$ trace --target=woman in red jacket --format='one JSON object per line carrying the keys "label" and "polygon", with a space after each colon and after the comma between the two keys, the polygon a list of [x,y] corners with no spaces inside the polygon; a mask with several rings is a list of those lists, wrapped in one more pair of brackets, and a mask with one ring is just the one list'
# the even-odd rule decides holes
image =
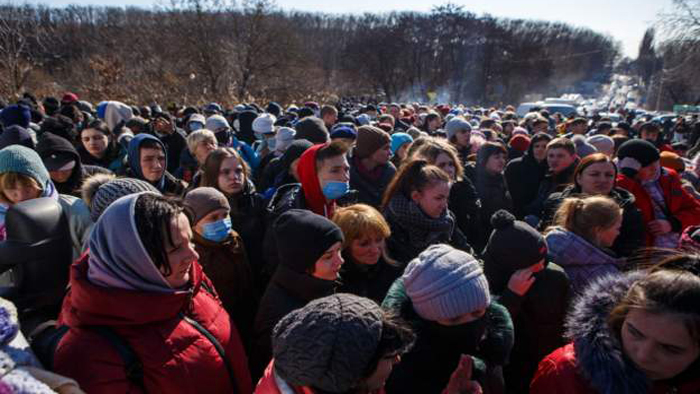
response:
{"label": "woman in red jacket", "polygon": [[[89,244],[89,253],[71,267],[71,289],[64,302],[59,321],[70,328],[57,347],[53,363],[56,372],[74,378],[86,392],[103,393],[252,393],[252,385],[243,348],[237,331],[197,261],[198,256],[193,247],[190,225],[180,205],[164,197],[149,193],[141,193],[123,197],[112,204],[103,214],[94,227]],[[104,332],[105,328],[126,344],[141,364],[142,378],[136,380],[124,361],[123,352]]]}
{"label": "woman in red jacket", "polygon": [[541,361],[530,388],[531,394],[558,393],[576,394],[597,393],[603,394],[664,393],[688,394],[700,392],[700,281],[700,277],[686,270],[674,269],[662,269],[652,273],[638,272],[605,277],[592,285],[578,300],[568,320],[569,333],[572,343],[557,350]]}

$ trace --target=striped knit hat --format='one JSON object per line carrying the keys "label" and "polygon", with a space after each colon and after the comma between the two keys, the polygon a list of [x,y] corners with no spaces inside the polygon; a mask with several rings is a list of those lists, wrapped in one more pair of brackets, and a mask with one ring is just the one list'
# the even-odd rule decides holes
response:
{"label": "striped knit hat", "polygon": [[431,245],[417,257],[409,263],[402,277],[406,292],[412,302],[414,310],[423,318],[430,321],[449,320],[480,309],[485,309],[490,303],[489,287],[480,265],[475,258],[465,252],[456,249],[446,244]]}
{"label": "striped knit hat", "polygon": [[90,202],[91,219],[95,222],[102,214],[106,208],[118,199],[124,196],[141,192],[152,192],[157,194],[161,194],[156,188],[149,183],[135,178],[119,178],[108,181],[97,188]]}

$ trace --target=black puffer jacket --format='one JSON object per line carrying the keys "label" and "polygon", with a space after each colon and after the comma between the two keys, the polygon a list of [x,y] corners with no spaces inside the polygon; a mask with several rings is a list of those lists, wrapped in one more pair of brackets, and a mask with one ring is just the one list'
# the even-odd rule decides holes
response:
{"label": "black puffer jacket", "polygon": [[477,167],[478,164],[471,164],[465,168],[465,174],[472,182],[475,186],[481,203],[481,207],[478,217],[478,231],[475,238],[469,239],[475,249],[480,252],[486,244],[492,229],[490,220],[492,215],[497,211],[503,209],[513,213],[513,203],[504,178],[501,174],[494,175],[488,174],[483,167]]}
{"label": "black puffer jacket", "polygon": [[353,294],[371,299],[378,303],[381,303],[392,284],[403,272],[402,268],[389,264],[382,256],[375,265],[356,264],[348,254],[344,251],[343,256],[345,262],[341,267],[340,276],[341,278],[338,292]]}
{"label": "black puffer jacket", "polygon": [[540,183],[544,178],[548,168],[546,160],[539,162],[535,159],[532,151],[534,144],[533,142],[524,156],[513,160],[508,163],[505,169],[504,176],[513,201],[514,215],[521,220],[526,214],[526,208],[537,196]]}
{"label": "black puffer jacket", "polygon": [[[623,218],[620,233],[611,248],[618,257],[628,257],[640,248],[645,247],[644,238],[644,223],[640,210],[636,207],[634,195],[625,189],[614,187],[608,196],[617,202],[623,210]],[[554,215],[565,198],[581,196],[581,191],[580,187],[574,184],[560,192],[554,193],[545,201],[543,212],[540,223],[540,230],[544,230],[548,227],[553,224]]]}
{"label": "black puffer jacket", "polygon": [[479,213],[482,206],[481,201],[475,187],[470,179],[466,177],[454,183],[450,191],[448,206],[449,210],[455,215],[458,227],[471,244],[479,237],[480,232]]}
{"label": "black puffer jacket", "polygon": [[388,185],[393,178],[396,172],[396,167],[390,162],[375,170],[380,173],[379,177],[375,179],[370,179],[361,173],[359,166],[361,165],[359,158],[354,157],[350,160],[352,164],[350,168],[350,187],[358,192],[358,202],[367,204],[376,208],[380,207],[383,195]]}
{"label": "black puffer jacket", "polygon": [[551,194],[563,191],[563,190],[574,182],[573,176],[576,168],[580,160],[576,159],[571,165],[561,172],[557,174],[552,173],[551,171],[547,173],[542,181],[540,182],[536,198],[529,204],[525,208],[526,214],[539,218],[543,215],[544,203]]}
{"label": "black puffer jacket", "polygon": [[263,241],[265,236],[266,224],[266,209],[263,197],[257,192],[252,182],[249,179],[242,192],[235,196],[228,198],[231,209],[230,216],[232,224],[232,229],[241,235],[248,257],[253,272],[258,280],[263,266]]}

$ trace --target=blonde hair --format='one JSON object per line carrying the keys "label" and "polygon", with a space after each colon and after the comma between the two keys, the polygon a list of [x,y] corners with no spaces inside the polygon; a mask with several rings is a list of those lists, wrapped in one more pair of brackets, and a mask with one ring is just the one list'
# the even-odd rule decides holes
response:
{"label": "blonde hair", "polygon": [[13,202],[9,199],[5,193],[5,190],[16,188],[18,185],[24,187],[30,187],[40,192],[44,190],[35,179],[27,175],[15,172],[5,172],[0,174],[0,202],[8,204],[13,204]]}
{"label": "blonde hair", "polygon": [[554,217],[554,224],[562,227],[582,237],[591,243],[596,244],[595,236],[596,232],[602,230],[610,228],[618,221],[622,214],[622,210],[616,201],[606,196],[592,196],[584,198],[566,198],[557,210]]}
{"label": "blonde hair", "polygon": [[435,164],[439,155],[444,153],[452,159],[455,169],[455,180],[459,181],[463,179],[464,170],[457,151],[453,145],[444,140],[434,138],[430,138],[418,148],[413,157],[416,158],[424,158],[431,164]]}
{"label": "blonde hair", "polygon": [[[338,208],[334,214],[332,220],[342,231],[344,236],[343,249],[347,250],[354,241],[369,236],[378,236],[387,239],[391,234],[390,227],[381,213],[371,206],[364,204],[355,204],[346,207]],[[391,264],[393,262],[384,254],[385,260]]]}
{"label": "blonde hair", "polygon": [[216,145],[218,145],[217,140],[215,134],[211,131],[207,129],[201,129],[193,132],[187,136],[186,141],[188,149],[192,155],[194,155],[197,147],[201,142],[208,141],[212,142]]}

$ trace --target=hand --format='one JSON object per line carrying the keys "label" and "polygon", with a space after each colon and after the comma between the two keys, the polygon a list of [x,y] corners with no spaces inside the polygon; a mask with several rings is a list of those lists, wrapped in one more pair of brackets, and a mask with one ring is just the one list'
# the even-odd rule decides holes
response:
{"label": "hand", "polygon": [[157,117],[154,121],[154,125],[155,131],[156,131],[162,134],[171,134],[173,131],[172,123],[165,118],[161,117]]}
{"label": "hand", "polygon": [[530,268],[521,269],[513,273],[508,282],[508,287],[511,291],[519,296],[523,296],[527,293],[534,282],[535,278]]}
{"label": "hand", "polygon": [[655,236],[666,234],[672,231],[672,227],[669,221],[660,219],[661,220],[655,220],[648,222],[647,226],[648,226],[650,232]]}
{"label": "hand", "polygon": [[469,355],[462,355],[458,365],[451,375],[450,379],[447,386],[443,391],[442,394],[482,394],[483,392],[481,387],[478,382],[471,380],[473,365],[473,358]]}

